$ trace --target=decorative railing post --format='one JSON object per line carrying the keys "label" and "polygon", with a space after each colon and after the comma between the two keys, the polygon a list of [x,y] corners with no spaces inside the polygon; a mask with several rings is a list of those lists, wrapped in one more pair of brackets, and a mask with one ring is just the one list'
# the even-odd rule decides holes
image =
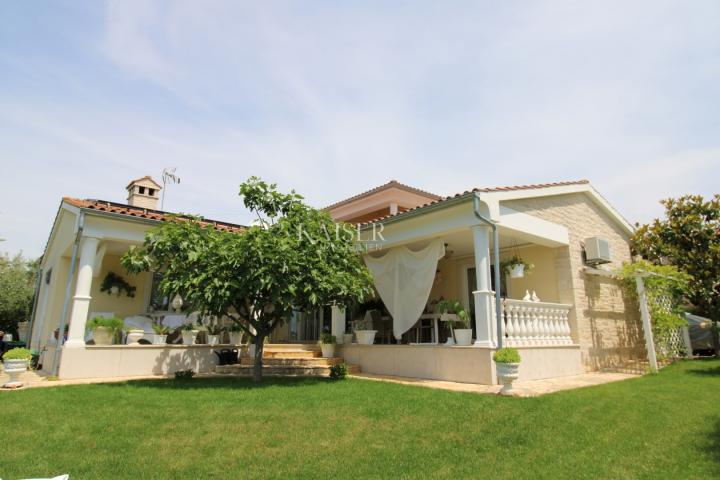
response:
{"label": "decorative railing post", "polygon": [[503,301],[503,333],[509,346],[537,346],[572,345],[572,339],[569,321],[569,312],[572,307],[571,305],[508,299]]}

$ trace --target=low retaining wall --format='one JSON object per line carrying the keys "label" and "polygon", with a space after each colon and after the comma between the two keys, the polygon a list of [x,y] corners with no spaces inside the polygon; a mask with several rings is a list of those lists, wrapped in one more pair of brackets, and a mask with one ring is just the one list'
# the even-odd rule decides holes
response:
{"label": "low retaining wall", "polygon": [[[352,345],[338,345],[338,350],[347,363],[360,365],[362,372],[376,374],[480,384],[497,384],[495,367],[492,357],[495,349],[471,346],[467,347],[436,345]],[[523,381],[583,374],[579,345],[571,346],[537,347],[517,347],[522,358],[519,381]]]}
{"label": "low retaining wall", "polygon": [[168,375],[180,370],[191,369],[198,373],[207,373],[213,371],[218,362],[218,358],[212,351],[224,348],[238,348],[226,345],[139,345],[135,346],[121,345],[112,345],[108,346],[87,346],[83,348],[64,348],[61,355],[59,375],[60,379],[69,379],[155,375]]}

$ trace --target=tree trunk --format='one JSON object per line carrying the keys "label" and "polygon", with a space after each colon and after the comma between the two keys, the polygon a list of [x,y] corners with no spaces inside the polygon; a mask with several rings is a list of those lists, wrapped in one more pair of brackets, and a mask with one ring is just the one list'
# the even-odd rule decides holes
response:
{"label": "tree trunk", "polygon": [[255,383],[261,383],[262,379],[263,359],[263,354],[265,335],[258,332],[254,338],[255,342],[255,351],[254,366],[253,379]]}

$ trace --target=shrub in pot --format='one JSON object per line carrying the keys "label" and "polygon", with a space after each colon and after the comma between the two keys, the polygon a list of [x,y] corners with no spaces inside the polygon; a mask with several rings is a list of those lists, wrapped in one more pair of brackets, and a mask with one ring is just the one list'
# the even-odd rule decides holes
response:
{"label": "shrub in pot", "polygon": [[233,323],[229,328],[229,338],[230,344],[235,345],[241,345],[242,343],[243,331],[239,324]]}
{"label": "shrub in pot", "polygon": [[[436,311],[441,314],[441,320],[447,322],[451,330],[451,336],[448,340],[447,345],[456,344],[462,346],[469,346],[472,342],[472,328],[470,328],[470,318],[462,303],[459,300],[453,299],[443,300],[437,304]],[[455,323],[459,324],[462,328],[454,328]]]}
{"label": "shrub in pot", "polygon": [[182,341],[184,345],[191,345],[195,344],[196,339],[198,332],[195,324],[191,322],[182,325],[181,329]]}
{"label": "shrub in pot", "polygon": [[503,385],[499,393],[502,395],[511,395],[515,394],[512,384],[519,376],[519,367],[521,360],[520,353],[514,348],[507,347],[497,350],[493,355],[493,360],[496,364],[498,382]]}
{"label": "shrub in pot", "polygon": [[88,321],[86,328],[92,331],[92,337],[96,345],[111,345],[115,337],[122,329],[124,324],[123,320],[117,317],[109,317],[109,318],[98,316]]}
{"label": "shrub in pot", "polygon": [[525,274],[531,271],[534,266],[532,264],[525,262],[519,255],[515,255],[508,260],[501,262],[501,269],[505,274],[510,276],[510,278],[523,278]]}
{"label": "shrub in pot", "polygon": [[353,336],[352,332],[348,332],[350,333],[344,333],[343,336],[343,343],[346,344],[352,344]]}
{"label": "shrub in pot", "polygon": [[327,332],[321,334],[320,344],[323,358],[330,358],[334,357],[335,347],[336,341],[336,337]]}
{"label": "shrub in pot", "polygon": [[219,342],[220,337],[224,331],[224,330],[221,326],[216,324],[212,324],[207,327],[206,336],[208,344],[212,346],[217,345]]}
{"label": "shrub in pot", "polygon": [[3,361],[4,371],[9,375],[9,381],[2,385],[7,388],[17,388],[23,385],[19,379],[19,375],[27,370],[28,365],[32,357],[32,352],[25,348],[13,348],[4,354]]}
{"label": "shrub in pot", "polygon": [[153,323],[152,326],[154,333],[153,340],[153,344],[158,345],[165,345],[167,342],[167,337],[169,333],[169,328],[165,326],[160,322],[156,323]]}

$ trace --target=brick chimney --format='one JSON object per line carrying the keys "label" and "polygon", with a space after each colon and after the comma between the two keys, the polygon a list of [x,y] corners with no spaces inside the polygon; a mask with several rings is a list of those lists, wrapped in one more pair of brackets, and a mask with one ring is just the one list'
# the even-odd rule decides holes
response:
{"label": "brick chimney", "polygon": [[141,178],[133,180],[127,185],[126,189],[128,193],[127,201],[129,205],[142,208],[153,209],[153,210],[157,209],[157,204],[159,197],[159,193],[162,187],[148,175]]}

